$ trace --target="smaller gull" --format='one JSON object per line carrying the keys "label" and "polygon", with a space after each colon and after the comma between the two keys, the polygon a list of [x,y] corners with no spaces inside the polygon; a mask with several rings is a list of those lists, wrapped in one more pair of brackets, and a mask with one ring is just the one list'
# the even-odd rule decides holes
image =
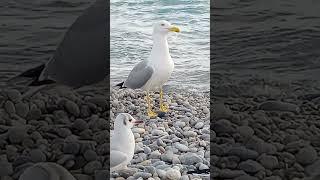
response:
{"label": "smaller gull", "polygon": [[134,136],[131,130],[132,127],[136,124],[142,123],[144,121],[139,121],[134,119],[130,114],[126,113],[120,113],[116,118],[114,124],[114,129],[113,133],[111,137],[110,148],[110,172],[119,171],[117,170],[125,169],[132,159],[134,154],[135,145],[135,141]]}
{"label": "smaller gull", "polygon": [[160,111],[164,112],[168,112],[168,105],[163,103],[163,92],[162,88],[163,84],[168,81],[173,71],[174,67],[174,63],[170,56],[167,38],[169,32],[180,32],[179,28],[170,24],[168,21],[163,20],[159,22],[154,24],[152,38],[153,36],[153,46],[149,58],[145,60],[138,63],[132,70],[125,81],[116,85],[121,87],[119,88],[144,89],[147,93],[147,97],[146,97],[148,105],[148,116],[152,118],[158,116],[151,108],[151,99],[149,95],[149,90],[160,90]]}

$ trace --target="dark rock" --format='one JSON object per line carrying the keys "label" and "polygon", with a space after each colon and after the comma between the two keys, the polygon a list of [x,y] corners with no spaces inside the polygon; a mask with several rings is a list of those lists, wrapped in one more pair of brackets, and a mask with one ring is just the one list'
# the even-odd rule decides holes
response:
{"label": "dark rock", "polygon": [[244,138],[248,138],[253,136],[254,132],[254,131],[251,127],[247,126],[241,126],[237,128],[238,131],[240,135]]}
{"label": "dark rock", "polygon": [[95,171],[95,180],[105,180],[109,178],[109,176],[110,172],[107,170],[99,170]]}
{"label": "dark rock", "polygon": [[6,101],[5,105],[4,103],[4,108],[8,114],[15,114],[16,112],[16,110],[13,102],[11,101]]}
{"label": "dark rock", "polygon": [[73,128],[79,131],[82,131],[89,128],[88,124],[87,123],[87,122],[82,119],[76,119],[73,124],[72,127]]}
{"label": "dark rock", "polygon": [[7,96],[11,101],[15,102],[19,102],[22,98],[21,94],[18,90],[14,89],[11,89],[6,91]]}
{"label": "dark rock", "polygon": [[232,155],[240,157],[241,160],[254,159],[255,159],[260,155],[257,152],[246,148],[243,146],[239,146],[237,147],[233,147],[229,150],[228,155]]}
{"label": "dark rock", "polygon": [[246,175],[246,173],[242,170],[234,170],[226,169],[222,169],[219,173],[218,177],[222,178],[223,179],[231,179],[241,176]]}
{"label": "dark rock", "polygon": [[83,174],[74,174],[74,177],[78,180],[93,180],[93,178],[91,176]]}
{"label": "dark rock", "polygon": [[63,148],[63,152],[67,154],[76,154],[74,155],[78,154],[79,150],[80,150],[80,146],[79,143],[75,142],[68,142],[66,143],[65,143]]}
{"label": "dark rock", "polygon": [[246,172],[251,173],[255,173],[261,170],[264,170],[264,167],[262,165],[255,161],[251,160],[248,160],[244,161],[240,163],[238,168],[245,171]]}
{"label": "dark rock", "polygon": [[26,128],[22,127],[16,127],[9,129],[8,134],[9,141],[14,144],[18,144],[22,142],[25,138],[29,137],[28,136]]}
{"label": "dark rock", "polygon": [[235,132],[236,132],[235,125],[234,125],[229,121],[224,119],[220,119],[222,120],[219,120],[213,123],[213,129],[215,132],[215,133],[219,135],[220,134],[231,134]]}
{"label": "dark rock", "polygon": [[90,150],[87,150],[84,154],[84,158],[88,161],[90,162],[91,161],[97,160],[97,153],[95,151],[88,149]]}
{"label": "dark rock", "polygon": [[89,175],[94,173],[96,170],[100,170],[102,167],[102,166],[101,162],[97,161],[92,161],[88,163],[84,166],[83,171],[85,173]]}
{"label": "dark rock", "polygon": [[30,151],[30,157],[31,161],[36,162],[34,163],[39,162],[45,162],[46,160],[46,156],[41,150],[37,149],[34,149]]}
{"label": "dark rock", "polygon": [[0,177],[6,176],[10,176],[13,172],[13,168],[11,163],[5,161],[1,161],[0,164]]}
{"label": "dark rock", "polygon": [[258,178],[253,176],[248,175],[245,175],[238,177],[233,180],[260,180]]}
{"label": "dark rock", "polygon": [[318,156],[317,155],[317,151],[311,146],[306,147],[301,149],[300,150],[296,155],[296,158],[297,162],[298,162],[303,165],[307,165],[311,164],[316,160]]}
{"label": "dark rock", "polygon": [[266,155],[265,154],[261,155],[258,159],[258,160],[262,165],[264,167],[267,169],[273,169],[278,167],[279,163],[277,157],[269,155]]}
{"label": "dark rock", "polygon": [[307,175],[311,176],[320,175],[320,159],[317,160],[311,164],[305,167],[305,171]]}
{"label": "dark rock", "polygon": [[283,102],[277,101],[269,101],[262,103],[259,107],[259,109],[266,111],[285,111],[292,112],[296,113],[299,112],[299,107],[297,105],[290,103]]}
{"label": "dark rock", "polygon": [[19,104],[18,102],[15,106],[16,111],[17,115],[18,115],[24,118],[28,115],[29,111],[29,105],[25,103],[21,102]]}
{"label": "dark rock", "polygon": [[80,114],[80,110],[77,104],[71,101],[67,100],[65,104],[65,107],[68,112],[76,117],[78,117]]}

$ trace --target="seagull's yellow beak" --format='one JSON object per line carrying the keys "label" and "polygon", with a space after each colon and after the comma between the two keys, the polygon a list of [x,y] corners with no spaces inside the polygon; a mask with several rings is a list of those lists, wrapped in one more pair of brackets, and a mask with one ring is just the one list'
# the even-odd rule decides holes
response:
{"label": "seagull's yellow beak", "polygon": [[169,28],[169,31],[174,32],[180,32],[180,31],[179,27],[175,26],[173,26]]}

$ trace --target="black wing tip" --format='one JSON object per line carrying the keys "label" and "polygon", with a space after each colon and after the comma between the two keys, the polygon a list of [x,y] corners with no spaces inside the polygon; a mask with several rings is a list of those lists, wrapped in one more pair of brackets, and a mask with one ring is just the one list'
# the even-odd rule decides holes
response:
{"label": "black wing tip", "polygon": [[45,64],[41,64],[41,65],[35,67],[24,72],[17,76],[20,77],[27,77],[32,78],[39,77],[45,67]]}
{"label": "black wing tip", "polygon": [[118,89],[123,89],[127,87],[123,86],[124,85],[124,81],[118,84],[115,85],[121,88]]}

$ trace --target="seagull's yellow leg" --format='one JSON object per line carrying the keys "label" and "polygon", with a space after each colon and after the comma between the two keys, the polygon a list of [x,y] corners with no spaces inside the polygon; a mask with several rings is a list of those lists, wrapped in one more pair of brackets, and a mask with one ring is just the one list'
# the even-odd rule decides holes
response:
{"label": "seagull's yellow leg", "polygon": [[167,104],[163,103],[163,91],[161,87],[160,90],[160,111],[164,112],[168,112],[169,108]]}
{"label": "seagull's yellow leg", "polygon": [[149,95],[149,91],[147,91],[147,98],[146,96],[148,107],[147,112],[149,117],[152,118],[158,117],[157,116],[157,112],[156,114],[153,110],[152,112],[151,101],[151,99]]}

